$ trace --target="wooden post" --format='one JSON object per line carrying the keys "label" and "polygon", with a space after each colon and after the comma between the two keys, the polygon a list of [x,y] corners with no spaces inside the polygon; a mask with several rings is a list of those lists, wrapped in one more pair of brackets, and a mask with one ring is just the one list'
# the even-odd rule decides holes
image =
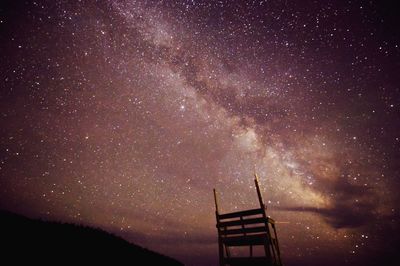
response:
{"label": "wooden post", "polygon": [[218,215],[219,212],[218,207],[218,203],[216,189],[215,188],[213,189],[215,204],[216,212]]}
{"label": "wooden post", "polygon": [[255,184],[256,188],[259,201],[261,209],[265,209],[265,207],[262,196],[259,184],[259,181],[258,176],[255,172],[254,176],[255,174]]}
{"label": "wooden post", "polygon": [[266,245],[264,245],[265,254],[269,259],[273,258],[271,256],[271,247],[273,253],[273,247],[270,230],[269,229],[268,221],[268,217],[266,216],[265,207],[262,196],[259,184],[259,179],[257,173],[254,173],[255,177],[255,184],[259,201],[261,209],[263,210],[263,217],[265,220],[265,225],[268,237],[268,244]]}
{"label": "wooden post", "polygon": [[278,265],[282,265],[281,257],[280,256],[280,252],[278,239],[276,231],[275,224],[272,224],[274,232],[274,235],[276,244],[275,248],[276,246],[277,258],[277,263]]}
{"label": "wooden post", "polygon": [[213,191],[214,195],[215,205],[216,211],[215,209],[216,217],[217,226],[218,234],[218,239],[219,257],[219,266],[224,266],[224,256],[223,245],[221,237],[221,232],[219,226],[218,227],[219,221],[219,217],[218,202],[216,190],[214,187]]}

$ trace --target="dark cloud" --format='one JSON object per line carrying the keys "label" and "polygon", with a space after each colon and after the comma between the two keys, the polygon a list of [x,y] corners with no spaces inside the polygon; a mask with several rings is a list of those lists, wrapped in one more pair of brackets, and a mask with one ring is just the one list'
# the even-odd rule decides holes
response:
{"label": "dark cloud", "polygon": [[352,184],[344,177],[338,179],[332,187],[332,190],[328,194],[332,195],[332,200],[330,208],[306,207],[299,206],[287,207],[275,207],[278,209],[283,211],[302,212],[311,212],[323,216],[328,224],[329,224],[334,228],[354,228],[366,226],[379,220],[380,219],[377,215],[377,208],[379,204],[378,196],[372,189],[365,186]]}
{"label": "dark cloud", "polygon": [[323,216],[330,225],[334,228],[355,228],[363,226],[378,219],[376,218],[373,211],[374,206],[371,204],[354,204],[353,206],[349,206],[344,204],[339,204],[333,208],[325,209],[321,208],[309,207],[277,207],[276,209],[285,211],[300,212],[309,212],[317,214]]}

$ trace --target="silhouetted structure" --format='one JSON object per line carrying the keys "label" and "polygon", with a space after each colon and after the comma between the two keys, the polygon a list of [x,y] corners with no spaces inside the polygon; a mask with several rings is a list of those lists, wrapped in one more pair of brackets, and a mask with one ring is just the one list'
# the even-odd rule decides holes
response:
{"label": "silhouetted structure", "polygon": [[[259,185],[257,173],[255,175],[255,184],[260,205],[260,208],[222,214],[219,214],[216,190],[214,188],[214,195],[216,211],[216,217],[218,234],[219,256],[219,266],[229,265],[233,266],[240,265],[264,265],[278,266],[282,265],[279,248],[277,235],[275,227],[275,221],[267,216],[265,210],[266,208],[263,201]],[[231,247],[245,247],[249,245],[249,256],[245,257],[231,256]],[[263,246],[263,251],[264,255],[253,256],[253,246]]]}
{"label": "silhouetted structure", "polygon": [[156,265],[179,266],[184,265],[176,260],[130,243],[121,238],[99,229],[69,224],[64,224],[30,219],[8,212],[0,211],[0,242],[1,246],[0,253],[0,265],[80,265],[87,261],[89,265]]}

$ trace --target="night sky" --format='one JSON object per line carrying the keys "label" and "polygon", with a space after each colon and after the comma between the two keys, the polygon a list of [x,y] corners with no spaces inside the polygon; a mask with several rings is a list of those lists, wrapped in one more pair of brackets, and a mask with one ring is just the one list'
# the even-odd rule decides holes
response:
{"label": "night sky", "polygon": [[218,260],[217,239],[212,188],[218,189],[222,212],[258,207],[253,178],[254,170],[258,173],[269,214],[276,222],[284,265],[373,265],[394,259],[400,242],[400,192],[400,36],[398,10],[395,5],[381,1],[209,1],[191,0],[181,1],[121,0],[87,1],[39,0],[22,1],[2,0],[0,11],[0,208],[37,218],[95,226],[123,237],[127,240],[178,259],[188,265],[216,265]]}

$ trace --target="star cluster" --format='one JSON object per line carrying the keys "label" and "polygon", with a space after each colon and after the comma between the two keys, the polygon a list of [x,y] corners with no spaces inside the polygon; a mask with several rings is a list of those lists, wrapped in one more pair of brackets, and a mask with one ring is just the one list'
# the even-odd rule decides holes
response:
{"label": "star cluster", "polygon": [[399,133],[400,81],[400,38],[393,6],[373,1],[158,1],[146,0],[63,1],[38,0],[34,1],[3,1],[0,8],[0,85],[0,207],[33,217],[92,225],[110,231],[136,243],[174,257],[189,265],[217,265],[216,233],[212,190],[215,186],[220,194],[222,212],[255,207],[257,202],[253,180],[255,170],[259,175],[269,214],[276,220],[284,265],[373,265],[394,259],[399,240],[399,179],[400,137]]}

